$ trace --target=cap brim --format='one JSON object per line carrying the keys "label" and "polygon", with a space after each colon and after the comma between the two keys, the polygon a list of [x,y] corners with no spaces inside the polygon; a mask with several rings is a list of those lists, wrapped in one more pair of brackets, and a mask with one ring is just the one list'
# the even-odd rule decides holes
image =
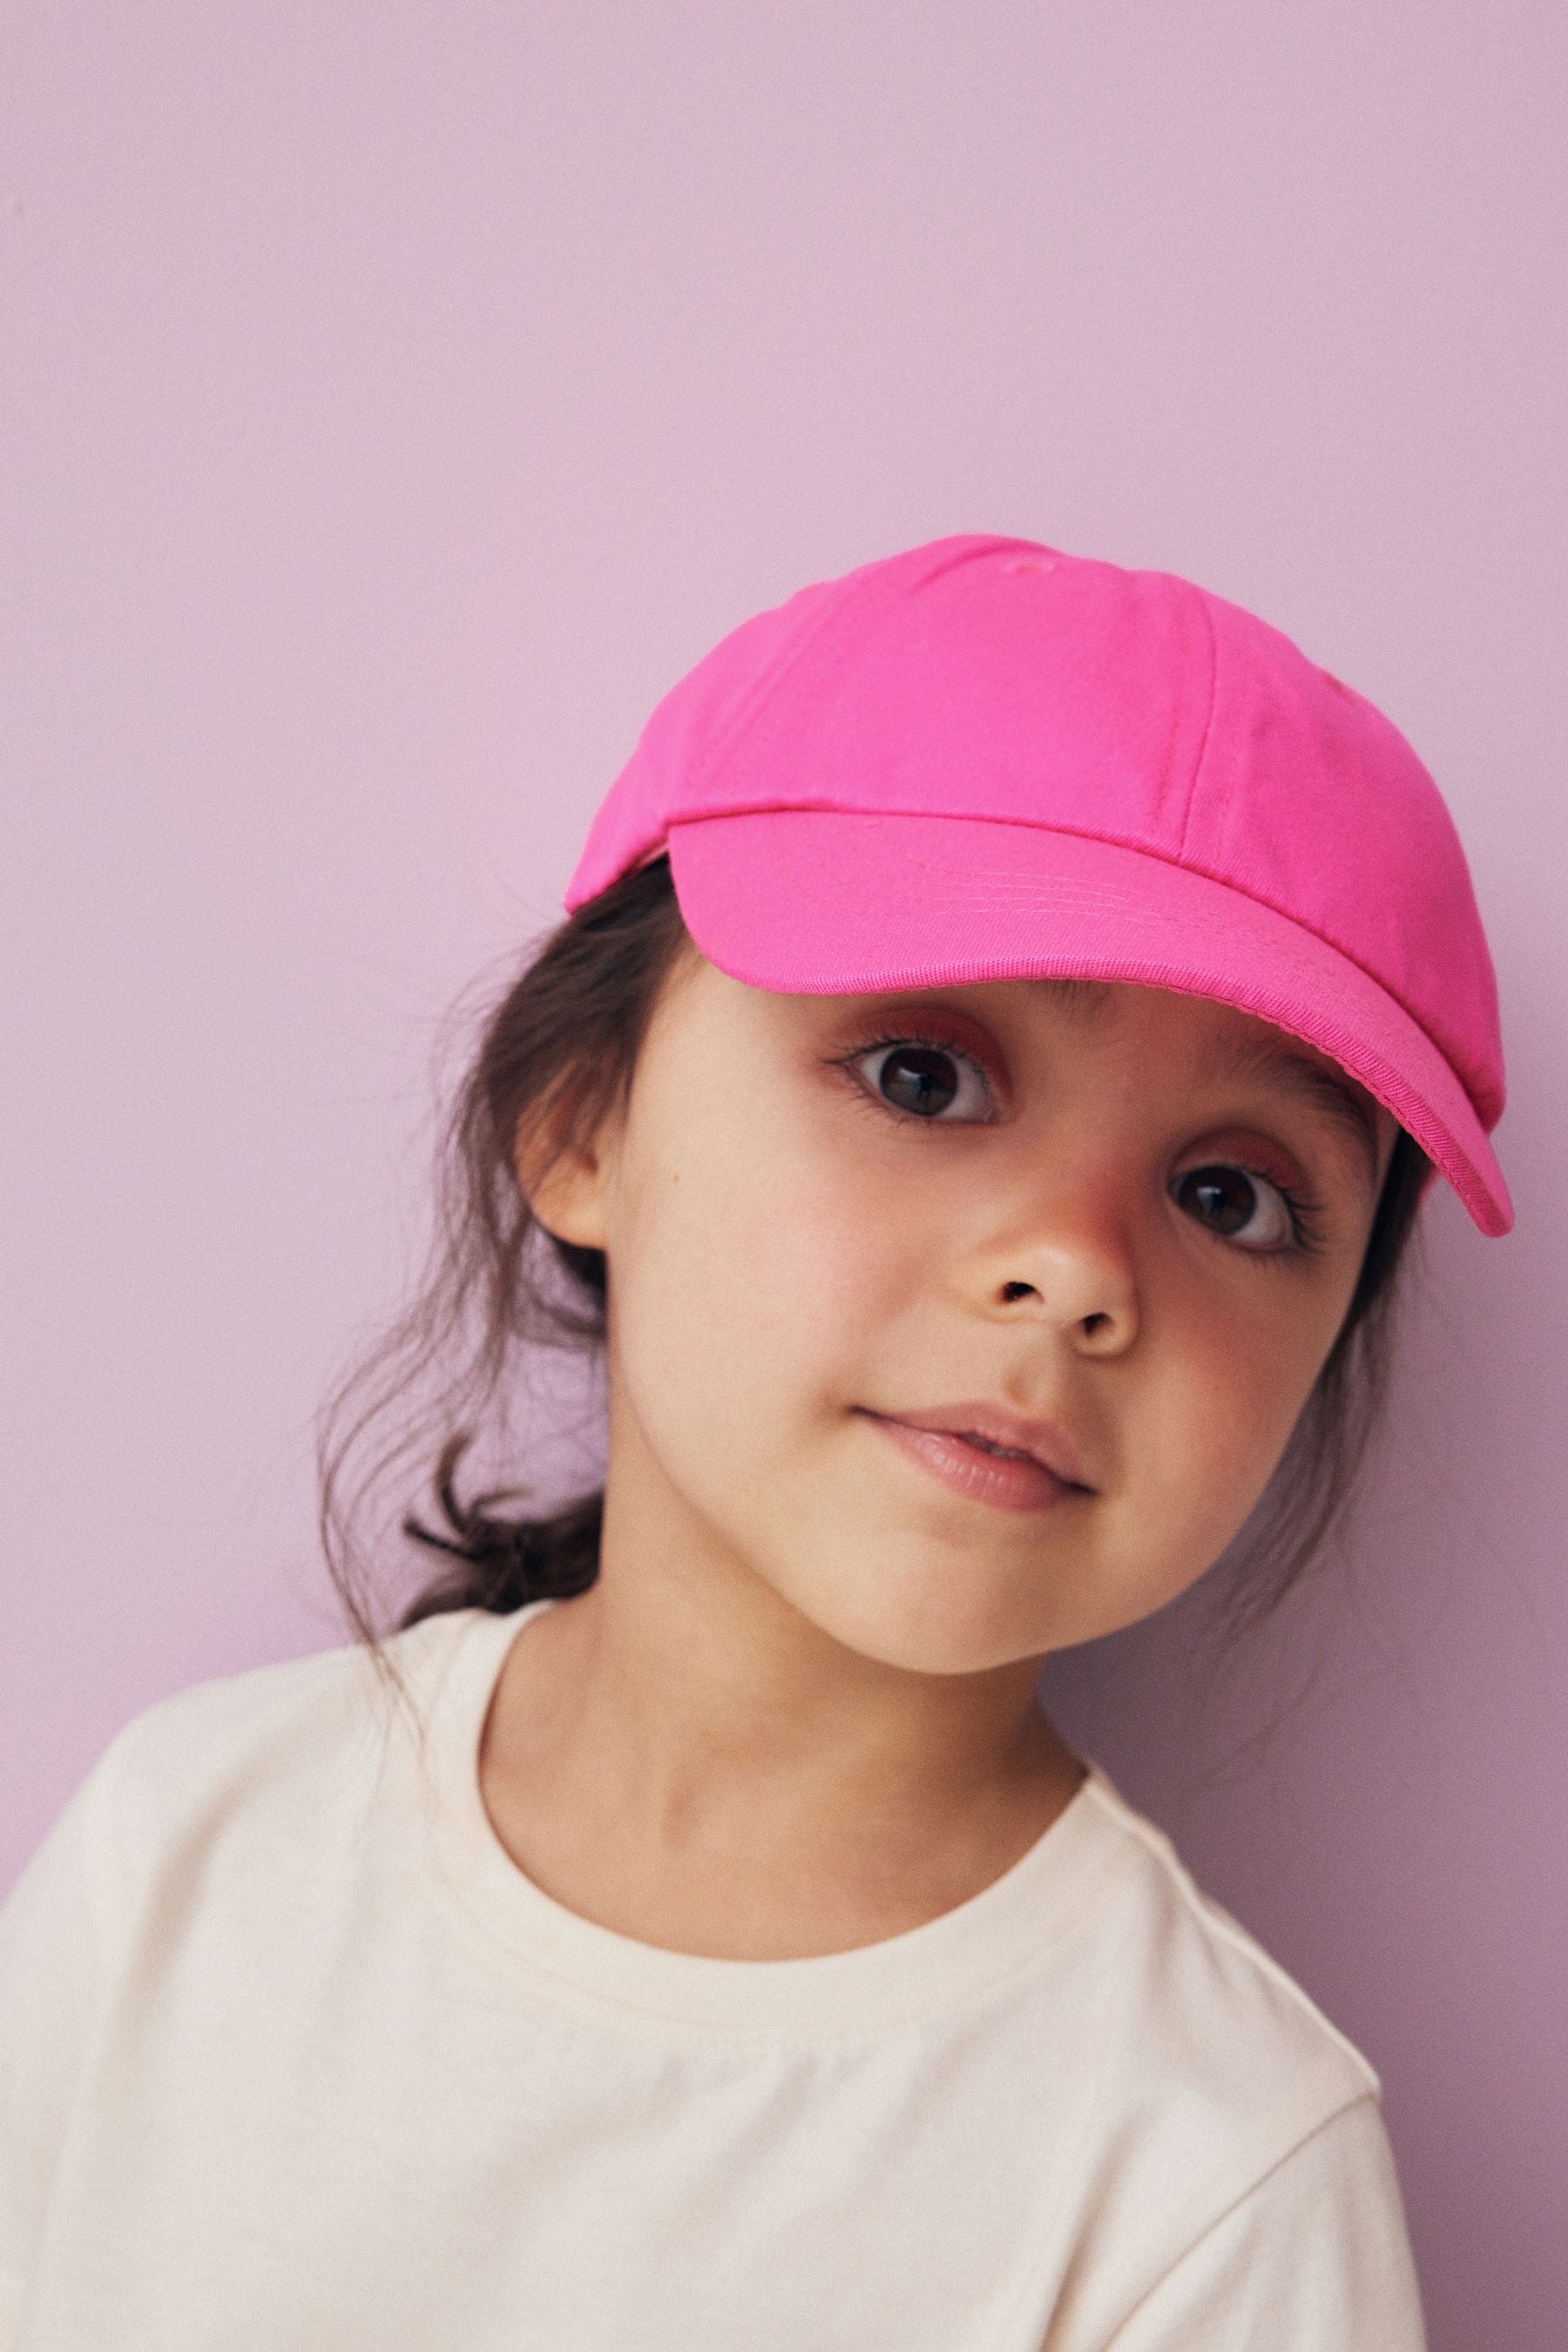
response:
{"label": "cap brim", "polygon": [[1337,1062],[1406,1129],[1447,1178],[1484,1234],[1502,1235],[1514,1222],[1507,1188],[1475,1107],[1445,1055],[1383,985],[1328,941],[1244,892],[1143,850],[1033,825],[969,818],[791,809],[708,816],[671,825],[668,842],[675,891],[688,928],[705,958],[734,979],[777,992],[855,994],[1032,976],[1083,976],[1158,987],[1228,1003],[1301,1038]]}

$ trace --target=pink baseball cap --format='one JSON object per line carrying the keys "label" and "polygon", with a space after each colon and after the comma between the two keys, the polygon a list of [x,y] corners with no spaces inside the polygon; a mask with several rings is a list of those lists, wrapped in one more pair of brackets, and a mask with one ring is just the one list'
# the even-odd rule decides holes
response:
{"label": "pink baseball cap", "polygon": [[729,633],[659,703],[597,813],[564,901],[570,912],[666,849],[686,926],[706,959],[734,978],[772,992],[851,994],[1031,976],[1082,976],[1150,985],[1226,1002],[1301,1038],[1331,1057],[1389,1109],[1447,1177],[1484,1234],[1507,1232],[1512,1205],[1488,1138],[1504,1106],[1496,982],[1462,847],[1435,782],[1394,725],[1262,620],[1176,576],[1071,556],[1024,539],[967,534],[942,538],[808,587]]}

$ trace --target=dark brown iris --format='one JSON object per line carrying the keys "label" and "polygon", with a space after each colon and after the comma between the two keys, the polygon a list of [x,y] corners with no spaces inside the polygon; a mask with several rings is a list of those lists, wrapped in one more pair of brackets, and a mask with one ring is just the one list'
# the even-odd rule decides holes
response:
{"label": "dark brown iris", "polygon": [[883,1061],[879,1084],[883,1096],[899,1108],[928,1116],[944,1109],[955,1098],[959,1085],[952,1056],[938,1049],[910,1045],[892,1049]]}

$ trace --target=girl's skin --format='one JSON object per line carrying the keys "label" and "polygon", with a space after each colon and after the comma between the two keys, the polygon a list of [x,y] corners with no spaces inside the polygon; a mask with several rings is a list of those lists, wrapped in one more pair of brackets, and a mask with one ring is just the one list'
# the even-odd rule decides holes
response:
{"label": "girl's skin", "polygon": [[[656,1005],[624,1113],[552,1167],[542,1134],[519,1136],[519,1180],[547,1229],[608,1255],[608,1454],[601,1571],[590,1591],[544,1613],[509,1654],[480,1744],[480,1787],[498,1836],[530,1879],[578,1915],[644,1942],[719,1958],[780,1958],[837,1951],[914,1927],[973,1895],[1016,1862],[1061,1811],[1083,1775],[1033,1696],[1046,1654],[1142,1619],[1195,1581],[1240,1527],[1267,1484],[1348,1308],[1396,1131],[1393,1118],[1321,1055],[1229,1005],[1125,984],[1012,981],[866,997],[783,995],[738,983],[690,950]],[[1080,1479],[1038,1508],[1008,1508],[946,1484],[875,1420],[968,1402],[988,1401],[1059,1431]]]}

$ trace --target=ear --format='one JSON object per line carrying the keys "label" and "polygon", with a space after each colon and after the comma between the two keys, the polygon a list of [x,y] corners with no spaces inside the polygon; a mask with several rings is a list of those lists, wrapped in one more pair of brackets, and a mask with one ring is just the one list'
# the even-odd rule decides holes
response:
{"label": "ear", "polygon": [[614,1163],[611,1121],[585,1139],[570,1139],[571,1104],[560,1101],[524,1115],[514,1138],[513,1164],[520,1188],[533,1216],[552,1236],[576,1245],[602,1249],[606,1246],[608,1189]]}

